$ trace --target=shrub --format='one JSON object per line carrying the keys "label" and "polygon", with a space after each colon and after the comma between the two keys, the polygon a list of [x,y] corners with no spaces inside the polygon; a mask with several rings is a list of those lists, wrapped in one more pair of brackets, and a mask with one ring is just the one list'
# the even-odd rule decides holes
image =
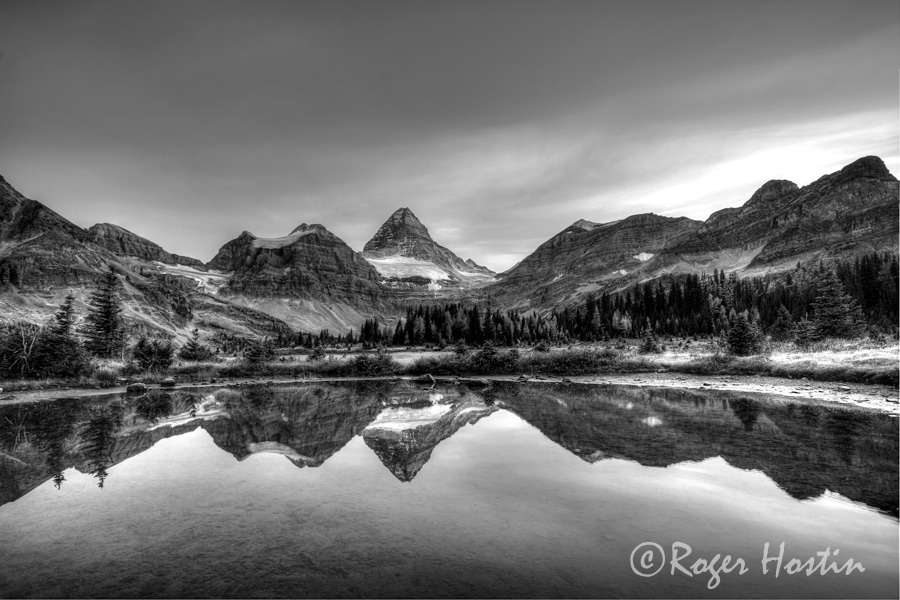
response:
{"label": "shrub", "polygon": [[533,350],[537,352],[550,352],[551,348],[550,344],[545,340],[543,340],[534,346]]}
{"label": "shrub", "polygon": [[657,338],[652,334],[648,333],[645,337],[643,342],[640,348],[640,352],[646,354],[657,354],[662,352],[662,349],[658,343]]}
{"label": "shrub", "polygon": [[533,353],[519,361],[519,368],[524,371],[550,373],[564,375],[594,374],[603,368],[616,365],[621,359],[621,354],[615,350],[607,349],[599,352],[588,349],[568,349],[557,352],[551,353]]}
{"label": "shrub", "polygon": [[101,387],[111,387],[115,386],[119,375],[118,370],[106,367],[102,367],[97,369],[93,374],[93,377]]}
{"label": "shrub", "polygon": [[326,358],[326,352],[324,346],[320,345],[316,345],[313,349],[309,355],[308,360],[310,362],[314,362],[322,360]]}
{"label": "shrub", "polygon": [[374,353],[357,355],[354,359],[352,366],[354,373],[361,376],[378,376],[392,374],[395,370],[397,365],[391,356],[385,350],[379,350]]}
{"label": "shrub", "polygon": [[486,343],[478,350],[468,357],[467,362],[469,367],[473,372],[481,374],[501,374],[513,372],[518,365],[519,357],[519,352],[515,348],[504,352],[500,352],[490,343]]}
{"label": "shrub", "polygon": [[171,343],[167,341],[155,340],[150,341],[145,337],[141,337],[131,352],[132,360],[133,364],[130,370],[137,371],[162,371],[168,369],[173,360],[174,354],[174,348]]}

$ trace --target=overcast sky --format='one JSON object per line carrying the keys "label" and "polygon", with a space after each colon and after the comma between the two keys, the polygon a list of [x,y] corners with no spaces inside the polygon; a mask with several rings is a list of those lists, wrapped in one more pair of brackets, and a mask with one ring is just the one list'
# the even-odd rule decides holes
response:
{"label": "overcast sky", "polygon": [[0,173],[24,195],[43,202],[81,226],[112,221],[179,253],[206,260],[244,229],[268,238],[286,234],[302,222],[323,224],[358,252],[392,211],[406,205],[424,222],[437,242],[496,271],[508,268],[577,219],[604,222],[643,212],[703,219],[719,208],[741,205],[765,181],[781,177],[803,185],[864,155],[877,154],[898,175],[900,8],[896,0],[810,1],[448,1],[210,2],[1,0],[0,5]]}

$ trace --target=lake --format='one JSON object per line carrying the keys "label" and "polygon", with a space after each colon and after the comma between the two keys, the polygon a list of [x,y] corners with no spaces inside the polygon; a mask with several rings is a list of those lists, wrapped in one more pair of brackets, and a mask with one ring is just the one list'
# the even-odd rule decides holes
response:
{"label": "lake", "polygon": [[710,390],[653,389],[629,386],[501,383],[422,386],[404,380],[154,391],[141,396],[108,396],[0,406],[0,597],[898,597],[898,421],[890,415]]}

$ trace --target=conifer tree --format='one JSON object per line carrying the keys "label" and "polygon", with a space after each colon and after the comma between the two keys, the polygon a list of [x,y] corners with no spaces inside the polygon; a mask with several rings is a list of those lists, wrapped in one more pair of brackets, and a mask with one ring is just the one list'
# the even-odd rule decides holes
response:
{"label": "conifer tree", "polygon": [[762,339],[759,331],[755,324],[750,322],[745,313],[740,313],[736,318],[727,334],[726,339],[728,350],[732,355],[745,356],[760,353]]}
{"label": "conifer tree", "polygon": [[104,276],[97,289],[92,295],[89,302],[89,309],[85,319],[84,335],[86,339],[85,346],[91,353],[102,358],[112,358],[119,354],[124,346],[124,331],[121,316],[121,307],[118,292],[119,282],[114,271],[110,269]]}
{"label": "conifer tree", "polygon": [[819,341],[821,337],[815,323],[807,318],[803,318],[794,325],[794,336],[793,340],[796,345],[802,347],[806,347],[815,342]]}
{"label": "conifer tree", "polygon": [[214,355],[213,351],[209,347],[199,342],[199,330],[194,328],[191,338],[185,346],[180,349],[179,354],[180,358],[187,361],[206,361],[212,359]]}
{"label": "conifer tree", "polygon": [[82,343],[73,335],[74,315],[74,296],[69,293],[57,312],[54,321],[40,338],[38,351],[39,363],[43,364],[42,371],[45,376],[77,376],[89,370],[89,360]]}
{"label": "conifer tree", "polygon": [[792,337],[794,330],[794,323],[790,313],[782,303],[778,310],[776,319],[771,328],[770,332],[773,340],[780,341],[784,341],[788,340]]}
{"label": "conifer tree", "polygon": [[846,293],[843,286],[834,271],[828,270],[819,282],[817,288],[817,294],[813,304],[813,320],[820,337],[837,337],[842,338],[857,337],[862,333],[863,325],[863,317],[860,309],[855,300]]}
{"label": "conifer tree", "polygon": [[52,333],[59,336],[70,337],[74,323],[74,297],[70,292],[66,297],[63,303],[55,315],[55,321],[51,328]]}

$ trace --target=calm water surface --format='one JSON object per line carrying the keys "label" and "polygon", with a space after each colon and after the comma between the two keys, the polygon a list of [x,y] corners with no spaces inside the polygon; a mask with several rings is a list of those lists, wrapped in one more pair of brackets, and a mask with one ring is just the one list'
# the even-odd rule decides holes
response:
{"label": "calm water surface", "polygon": [[[779,403],[758,397],[700,390],[659,390],[609,386],[495,384],[487,388],[450,386],[422,389],[414,384],[377,382],[185,391],[0,407],[0,597],[271,597],[275,596],[506,597],[737,597],[898,597],[898,431],[896,418],[835,408]],[[690,576],[671,566],[673,544],[691,554],[677,562],[686,568],[718,554],[744,560],[746,572],[721,573],[716,587],[707,571]],[[790,575],[783,569],[793,557],[805,561],[828,549],[837,556],[825,562],[842,568],[849,558],[864,566],[865,572]],[[762,568],[766,543],[773,560],[785,544],[781,571],[775,559]],[[662,567],[652,578],[636,575],[633,565],[647,573]]]}

